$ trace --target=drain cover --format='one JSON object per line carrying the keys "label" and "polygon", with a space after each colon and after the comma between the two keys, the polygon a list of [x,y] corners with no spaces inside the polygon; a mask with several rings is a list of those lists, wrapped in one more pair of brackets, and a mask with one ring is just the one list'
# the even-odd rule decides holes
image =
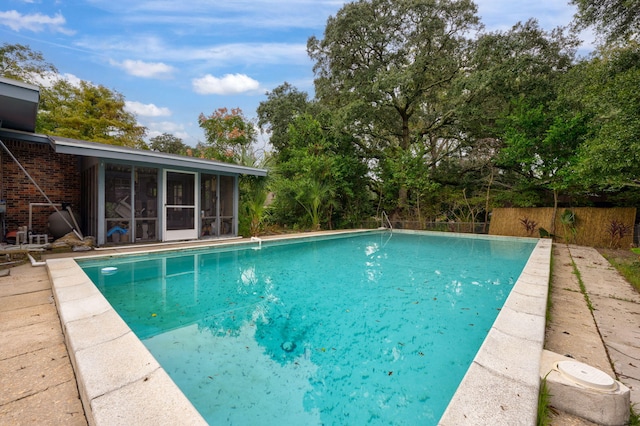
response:
{"label": "drain cover", "polygon": [[602,371],[586,364],[575,361],[562,361],[557,364],[558,370],[569,379],[581,385],[599,390],[613,390],[617,388],[615,381],[609,375]]}

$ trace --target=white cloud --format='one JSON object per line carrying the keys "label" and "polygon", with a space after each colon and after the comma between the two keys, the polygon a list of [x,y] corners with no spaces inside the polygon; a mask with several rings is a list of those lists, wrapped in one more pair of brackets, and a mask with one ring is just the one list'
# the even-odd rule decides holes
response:
{"label": "white cloud", "polygon": [[153,104],[144,104],[140,102],[132,101],[125,101],[125,106],[126,110],[135,114],[139,116],[152,117],[169,116],[172,114],[169,108],[163,107],[159,107]]}
{"label": "white cloud", "polygon": [[209,0],[190,0],[188,9],[184,7],[184,3],[173,0],[95,0],[91,3],[120,16],[118,20],[139,24],[151,23],[181,28],[187,31],[195,29],[200,35],[204,31],[209,33],[217,31],[220,27],[245,28],[254,31],[258,28],[275,28],[279,29],[292,28],[315,28],[321,30],[326,22],[326,17],[334,13],[344,5],[345,1],[339,0],[243,0],[227,2],[213,2]]}
{"label": "white cloud", "polygon": [[169,121],[154,121],[146,123],[147,127],[160,134],[163,133],[170,133],[176,135],[180,132],[185,132],[184,125],[177,123]]}
{"label": "white cloud", "polygon": [[201,94],[210,94],[225,95],[242,93],[259,89],[259,82],[243,74],[227,74],[220,78],[208,74],[203,77],[193,79],[192,81],[194,92]]}
{"label": "white cloud", "polygon": [[9,11],[0,12],[0,25],[4,25],[17,32],[22,30],[26,30],[38,33],[47,30],[56,33],[60,33],[68,35],[72,35],[76,32],[65,28],[66,21],[64,17],[61,13],[56,13],[53,17],[39,13],[31,14],[22,14],[14,9]]}
{"label": "white cloud", "polygon": [[43,87],[51,87],[59,80],[65,80],[74,86],[78,87],[82,79],[78,77],[73,74],[67,73],[60,74],[54,73],[47,73],[45,76],[35,75],[34,78],[37,84]]}
{"label": "white cloud", "polygon": [[111,61],[112,65],[117,66],[125,70],[128,74],[140,77],[149,78],[166,78],[170,77],[174,70],[174,68],[161,62],[146,62],[138,60],[125,60],[120,63],[115,61]]}
{"label": "white cloud", "polygon": [[183,124],[167,121],[161,121],[159,122],[148,122],[143,124],[148,128],[147,135],[148,139],[167,133],[179,138],[188,145],[193,146],[199,141],[191,135],[185,128]]}
{"label": "white cloud", "polygon": [[160,136],[166,133],[168,133],[180,139],[185,143],[189,145],[189,142],[192,142],[189,133],[183,131],[179,131],[169,132],[167,131],[155,130],[148,128],[149,129],[147,133],[148,139]]}
{"label": "white cloud", "polygon": [[[164,40],[160,37],[146,34],[126,37],[119,35],[104,37],[85,36],[74,43],[79,47],[90,51],[103,53],[108,51],[110,56],[133,56],[148,61],[147,64],[156,64],[160,61],[182,63],[186,62],[203,64],[209,68],[216,67],[233,66],[239,64],[247,65],[256,64],[262,66],[270,64],[311,65],[306,49],[306,43],[285,43],[281,42],[265,43],[248,42],[244,43],[232,43],[202,46],[185,44],[175,45],[170,40]],[[124,69],[138,67],[142,68],[145,62],[139,61],[125,61],[121,63],[113,61],[111,63]],[[160,65],[168,66],[161,62]]]}
{"label": "white cloud", "polygon": [[218,64],[250,63],[255,64],[276,64],[280,63],[289,64],[305,64],[310,63],[306,49],[306,44],[298,43],[232,43],[203,48],[194,49],[187,52],[189,58],[196,60],[203,60]]}

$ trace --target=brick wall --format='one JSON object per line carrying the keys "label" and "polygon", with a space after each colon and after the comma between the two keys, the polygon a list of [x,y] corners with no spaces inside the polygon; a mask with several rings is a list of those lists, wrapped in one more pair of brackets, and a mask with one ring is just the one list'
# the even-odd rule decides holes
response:
{"label": "brick wall", "polygon": [[[81,183],[79,162],[76,156],[55,153],[50,145],[23,141],[2,139],[4,143],[53,203],[69,202],[74,212],[79,212],[81,196]],[[48,202],[8,154],[0,148],[0,199],[6,200],[6,210],[5,219],[6,233],[15,230],[20,226],[28,226],[29,212],[29,203],[44,203]],[[55,211],[50,207],[33,207],[32,224],[32,232],[37,234],[48,233],[48,216]]]}

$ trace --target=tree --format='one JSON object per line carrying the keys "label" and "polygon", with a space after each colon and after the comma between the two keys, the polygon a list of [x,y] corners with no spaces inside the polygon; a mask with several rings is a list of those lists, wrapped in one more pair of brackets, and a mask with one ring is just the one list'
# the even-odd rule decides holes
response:
{"label": "tree", "polygon": [[38,79],[42,80],[54,74],[58,74],[55,66],[45,61],[41,52],[34,51],[28,46],[20,44],[12,44],[4,43],[0,48],[0,76],[25,82],[38,85]]}
{"label": "tree", "polygon": [[277,152],[281,151],[288,145],[288,138],[287,133],[290,125],[295,117],[309,111],[308,93],[299,91],[287,82],[286,82],[267,93],[267,100],[260,103],[257,109],[258,121],[258,126],[270,135],[270,143]]}
{"label": "tree", "polygon": [[203,155],[207,158],[212,158],[222,161],[238,163],[248,152],[252,151],[251,144],[255,141],[256,133],[254,126],[244,115],[240,108],[235,108],[230,111],[226,108],[219,108],[208,117],[201,113],[198,120],[200,126],[204,131],[207,142],[200,146]]}
{"label": "tree", "polygon": [[[471,1],[429,0],[361,0],[346,5],[328,20],[323,41],[311,36],[307,44],[308,53],[314,61],[316,95],[321,103],[335,112],[342,130],[355,136],[360,147],[369,157],[376,158],[383,169],[387,160],[398,162],[399,157],[408,153],[425,164],[423,172],[427,172],[453,150],[457,149],[461,136],[454,125],[456,108],[467,99],[464,93],[454,93],[452,83],[466,67],[471,45],[469,37],[481,28],[475,5]],[[397,182],[394,206],[402,212],[407,209],[408,182]]]}
{"label": "tree", "polygon": [[576,168],[581,180],[597,187],[606,189],[630,187],[640,187],[640,91],[640,44],[633,42],[624,47],[603,49],[599,55],[577,70],[574,79],[582,82],[580,96],[585,112],[590,115],[588,136],[579,153],[579,162]]}
{"label": "tree", "polygon": [[[273,188],[276,195],[273,207],[274,215],[281,223],[306,226],[318,229],[323,226],[331,228],[348,223],[353,227],[369,212],[365,176],[367,169],[365,163],[354,155],[352,141],[343,136],[334,134],[328,130],[328,126],[323,126],[319,119],[309,114],[303,114],[294,118],[289,128],[286,146],[277,157],[277,161],[273,174]],[[300,220],[303,216],[307,220]]]}
{"label": "tree", "polygon": [[[336,157],[332,155],[334,147],[331,140],[327,139],[318,121],[308,114],[304,114],[293,119],[288,131],[286,152],[281,152],[280,159],[276,167],[273,185],[276,191],[275,209],[286,214],[300,210],[306,214],[312,229],[320,229],[322,219],[328,223],[329,209],[334,205],[335,189],[334,176],[332,172]],[[295,216],[300,217],[300,213]]]}
{"label": "tree", "polygon": [[477,138],[499,138],[502,131],[497,123],[500,118],[510,114],[520,98],[524,97],[532,104],[546,104],[554,100],[557,95],[558,79],[568,72],[575,63],[576,48],[580,44],[576,35],[561,27],[548,32],[543,30],[534,18],[522,23],[518,23],[508,30],[482,34],[475,43],[470,71],[460,82],[463,86],[462,90],[472,94],[471,101],[464,105],[459,117],[465,133]]}
{"label": "tree", "polygon": [[[457,81],[470,96],[470,100],[458,112],[458,122],[464,135],[470,139],[465,148],[442,163],[450,170],[447,175],[438,173],[436,180],[458,197],[465,191],[461,206],[466,205],[468,200],[479,200],[484,192],[485,216],[493,203],[503,203],[522,206],[544,205],[552,200],[565,185],[558,186],[568,167],[567,158],[571,151],[566,144],[576,147],[580,139],[572,136],[568,142],[560,137],[562,124],[575,126],[584,119],[570,114],[568,100],[559,101],[558,97],[566,81],[565,77],[575,64],[575,53],[579,42],[573,33],[564,28],[557,28],[548,32],[541,29],[537,21],[532,19],[522,23],[518,23],[508,30],[482,34],[476,42],[469,71],[464,78]],[[557,166],[565,170],[559,174],[554,171]],[[558,140],[552,141],[551,131]]]}
{"label": "tree", "polygon": [[125,101],[123,95],[104,86],[82,81],[77,85],[63,79],[58,79],[52,86],[42,88],[39,113],[37,119],[36,130],[42,133],[95,142],[138,148],[147,148],[144,139],[146,128],[137,124],[136,116],[125,110]]}
{"label": "tree", "polygon": [[520,183],[523,189],[535,186],[552,192],[554,212],[552,217],[551,234],[555,233],[555,215],[558,205],[558,195],[573,183],[572,168],[577,161],[576,154],[587,131],[587,120],[585,116],[571,111],[563,111],[561,101],[546,105],[531,105],[526,99],[520,99],[513,113],[504,119],[504,140],[505,146],[500,153],[498,164],[516,171],[522,176]]}
{"label": "tree", "polygon": [[179,154],[184,155],[187,149],[187,145],[180,138],[168,133],[163,133],[163,134],[150,138],[149,145],[149,150],[173,154]]}
{"label": "tree", "polygon": [[577,6],[578,10],[574,18],[575,24],[580,30],[589,27],[594,27],[599,34],[604,37],[605,41],[610,44],[622,44],[631,39],[638,41],[637,38],[640,31],[640,2],[633,0],[571,0],[571,4]]}

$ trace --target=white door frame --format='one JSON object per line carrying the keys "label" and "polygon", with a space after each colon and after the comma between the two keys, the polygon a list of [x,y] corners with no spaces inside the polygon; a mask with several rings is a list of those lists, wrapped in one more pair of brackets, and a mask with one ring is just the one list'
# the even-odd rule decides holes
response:
{"label": "white door frame", "polygon": [[[198,184],[197,173],[178,170],[163,169],[163,176],[164,185],[163,198],[163,213],[164,217],[163,224],[163,241],[191,240],[198,238],[198,218],[197,214],[198,200]],[[173,204],[176,200],[171,200],[172,204],[170,204],[167,195],[169,188],[167,176],[170,173],[182,174],[193,176],[193,204]],[[194,226],[180,229],[169,229],[169,216],[168,212],[171,208],[180,210],[191,209],[193,216],[191,221]]]}

